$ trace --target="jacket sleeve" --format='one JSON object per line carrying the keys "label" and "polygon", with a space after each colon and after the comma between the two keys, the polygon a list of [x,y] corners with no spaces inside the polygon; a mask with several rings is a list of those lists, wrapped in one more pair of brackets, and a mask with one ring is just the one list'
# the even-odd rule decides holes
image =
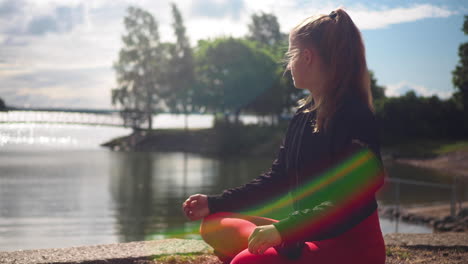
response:
{"label": "jacket sleeve", "polygon": [[286,165],[285,157],[286,153],[284,139],[275,158],[269,170],[250,182],[239,187],[228,189],[217,195],[208,195],[208,202],[210,213],[214,213],[222,211],[236,212],[240,212],[258,205],[262,204],[270,199],[287,192]]}
{"label": "jacket sleeve", "polygon": [[[288,254],[300,252],[299,247],[305,241],[319,241],[333,237],[343,232],[348,228],[354,226],[359,219],[355,214],[363,204],[368,204],[374,196],[375,192],[383,183],[383,169],[381,161],[376,120],[373,114],[370,112],[358,115],[347,113],[343,115],[337,114],[330,126],[330,140],[328,149],[324,150],[324,158],[322,164],[326,163],[326,169],[317,175],[307,188],[302,198],[312,201],[309,208],[295,211],[286,218],[274,224],[282,237],[283,243],[276,250],[284,251]],[[360,164],[362,160],[367,161]]]}

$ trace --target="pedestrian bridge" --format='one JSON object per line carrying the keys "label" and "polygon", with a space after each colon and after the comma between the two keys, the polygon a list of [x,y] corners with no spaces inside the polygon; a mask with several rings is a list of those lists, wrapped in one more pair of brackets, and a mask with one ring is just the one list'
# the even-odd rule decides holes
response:
{"label": "pedestrian bridge", "polygon": [[0,123],[43,123],[66,124],[79,124],[90,125],[113,126],[123,126],[123,121],[118,112],[114,112],[110,111],[106,112],[76,112],[54,111],[38,111],[16,110],[5,112],[0,112]]}

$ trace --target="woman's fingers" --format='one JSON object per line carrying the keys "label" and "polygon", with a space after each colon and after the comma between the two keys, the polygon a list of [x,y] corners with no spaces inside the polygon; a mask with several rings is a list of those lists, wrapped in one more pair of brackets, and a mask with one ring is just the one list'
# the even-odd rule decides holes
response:
{"label": "woman's fingers", "polygon": [[192,202],[195,197],[192,195],[186,200],[184,202],[182,208],[183,206],[183,210],[186,216],[189,217],[192,221],[191,216],[193,215],[192,206]]}
{"label": "woman's fingers", "polygon": [[257,254],[258,248],[259,250],[260,243],[258,234],[260,230],[260,228],[256,228],[249,237],[248,246],[249,252],[251,252],[253,254]]}
{"label": "woman's fingers", "polygon": [[269,247],[269,242],[264,240],[268,237],[265,237],[265,232],[262,232],[262,227],[256,227],[248,239],[248,250],[253,254],[263,254]]}
{"label": "woman's fingers", "polygon": [[190,220],[197,220],[202,218],[209,214],[208,209],[206,199],[206,195],[198,194],[194,194],[196,195],[192,195],[186,200],[185,200],[182,207],[185,214]]}

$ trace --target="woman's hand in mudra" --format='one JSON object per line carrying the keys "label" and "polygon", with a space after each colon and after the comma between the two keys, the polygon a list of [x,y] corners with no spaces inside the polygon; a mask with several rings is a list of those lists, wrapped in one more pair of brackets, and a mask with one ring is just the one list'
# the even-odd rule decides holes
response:
{"label": "woman's hand in mudra", "polygon": [[192,195],[183,203],[182,208],[185,214],[189,219],[193,221],[201,219],[209,215],[210,213],[208,205],[208,199],[206,195],[202,194],[194,194],[196,195]]}
{"label": "woman's hand in mudra", "polygon": [[280,234],[274,225],[265,225],[263,226],[259,226],[253,231],[248,240],[248,249],[250,253],[255,254],[262,254],[269,248],[281,244],[282,240]]}

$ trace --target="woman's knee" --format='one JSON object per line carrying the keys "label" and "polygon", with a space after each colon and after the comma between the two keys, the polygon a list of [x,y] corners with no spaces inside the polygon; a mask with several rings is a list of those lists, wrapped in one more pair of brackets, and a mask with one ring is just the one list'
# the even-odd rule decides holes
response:
{"label": "woman's knee", "polygon": [[248,238],[253,230],[256,226],[252,223],[243,219],[236,218],[234,214],[228,213],[217,213],[204,218],[200,227],[200,233],[205,242],[212,246],[216,250],[224,255],[231,257],[232,258],[248,246]]}
{"label": "woman's knee", "polygon": [[221,227],[221,220],[227,217],[228,217],[229,213],[223,212],[218,212],[220,213],[215,213],[208,216],[202,219],[200,226],[200,234],[205,241],[210,239],[213,235],[217,233]]}

